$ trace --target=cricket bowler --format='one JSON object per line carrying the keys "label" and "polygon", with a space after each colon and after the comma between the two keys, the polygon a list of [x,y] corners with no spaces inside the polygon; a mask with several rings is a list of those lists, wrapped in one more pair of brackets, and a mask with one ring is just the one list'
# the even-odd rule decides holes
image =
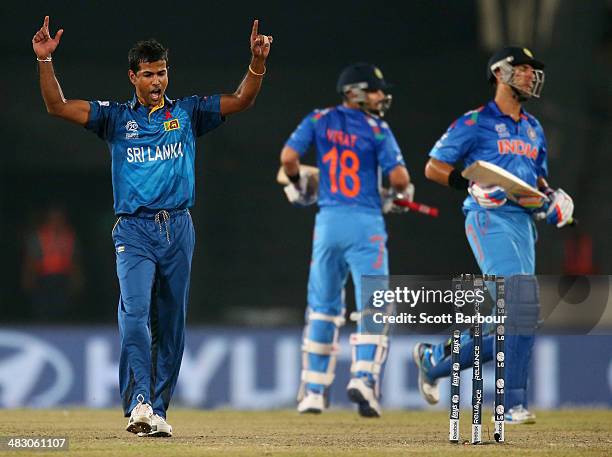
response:
{"label": "cricket bowler", "polygon": [[[547,223],[562,227],[571,222],[574,206],[571,197],[561,189],[552,190],[547,183],[547,144],[543,129],[537,119],[522,107],[526,101],[539,98],[544,84],[544,63],[535,59],[530,49],[519,47],[505,47],[494,54],[487,63],[487,78],[495,89],[495,98],[482,107],[467,112],[452,124],[431,150],[425,172],[427,179],[469,194],[463,205],[466,235],[476,260],[483,274],[500,275],[506,277],[506,300],[508,315],[506,322],[505,359],[506,374],[505,393],[505,419],[508,424],[534,423],[535,415],[528,410],[528,373],[534,339],[534,331],[539,317],[539,291],[535,276],[535,244],[537,236],[534,218],[545,218]],[[454,165],[461,161],[466,167],[479,159],[496,165],[542,191],[549,199],[519,198],[512,202],[500,186],[485,187],[477,182],[468,182]],[[419,370],[419,386],[424,398],[432,405],[439,401],[438,379],[450,375],[450,344],[433,345],[420,343],[414,347],[414,358]],[[469,333],[462,334],[461,369],[472,365],[472,342]],[[482,361],[493,360],[494,342],[493,334],[483,339]]]}
{"label": "cricket bowler", "polygon": [[140,436],[172,436],[172,428],[166,421],[166,413],[176,385],[184,348],[186,314],[195,234],[189,210],[195,201],[195,139],[223,124],[225,116],[244,111],[253,105],[261,86],[273,37],[258,34],[258,20],[254,21],[250,37],[251,60],[245,76],[233,94],[198,96],[170,99],[166,94],[169,78],[167,49],[155,40],[139,41],[128,53],[128,77],[135,90],[133,99],[127,102],[66,100],[54,72],[53,55],[63,34],[62,28],[52,37],[49,30],[49,17],[45,16],[43,25],[31,41],[37,58],[41,91],[48,113],[83,126],[107,142],[111,153],[114,209],[118,219],[112,231],[120,290],[118,317],[121,345],[119,374],[120,392],[125,416],[130,418],[126,430]]}
{"label": "cricket bowler", "polygon": [[[354,286],[357,312],[364,308],[361,298],[362,275],[388,275],[387,234],[383,217],[379,178],[379,168],[388,178],[392,188],[384,205],[392,211],[392,194],[405,193],[411,198],[413,190],[401,151],[389,126],[382,118],[390,105],[389,87],[380,69],[370,64],[355,64],[343,69],[337,83],[337,91],[342,98],[342,103],[331,108],[317,109],[306,116],[287,141],[281,153],[281,165],[290,182],[284,189],[290,202],[300,207],[318,202],[319,207],[314,230],[312,254],[308,284],[306,322],[303,338],[303,362],[297,410],[301,413],[322,413],[328,406],[328,390],[334,379],[339,329],[345,322],[344,287],[350,272]],[[348,398],[358,405],[359,415],[366,417],[378,417],[382,414],[379,402],[381,373],[388,351],[388,338],[387,334],[369,335],[361,333],[361,323],[358,318],[358,331],[350,336],[353,347],[352,377],[347,387]],[[300,159],[314,143],[316,151],[316,161],[320,173],[318,193],[310,185],[311,176],[300,169]]]}

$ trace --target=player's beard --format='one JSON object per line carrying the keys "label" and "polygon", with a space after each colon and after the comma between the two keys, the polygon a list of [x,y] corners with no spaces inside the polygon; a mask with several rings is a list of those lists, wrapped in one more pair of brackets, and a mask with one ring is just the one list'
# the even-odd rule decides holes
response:
{"label": "player's beard", "polygon": [[511,86],[513,96],[519,103],[523,103],[531,99],[530,95],[517,88],[513,86]]}

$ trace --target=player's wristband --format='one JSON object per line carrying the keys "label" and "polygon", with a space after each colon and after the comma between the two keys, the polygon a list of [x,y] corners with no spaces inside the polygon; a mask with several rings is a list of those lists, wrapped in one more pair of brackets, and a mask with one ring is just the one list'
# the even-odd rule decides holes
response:
{"label": "player's wristband", "polygon": [[296,174],[292,176],[288,175],[287,176],[290,182],[294,184],[299,182],[300,178],[300,174],[298,170],[297,174]]}
{"label": "player's wristband", "polygon": [[260,77],[265,75],[267,69],[264,65],[264,69],[262,73],[258,73],[253,70],[251,66],[250,64],[248,68],[250,73],[256,76]]}
{"label": "player's wristband", "polygon": [[450,172],[448,179],[448,185],[453,188],[460,190],[466,190],[469,185],[469,180],[465,179],[461,174],[459,170],[455,168]]}

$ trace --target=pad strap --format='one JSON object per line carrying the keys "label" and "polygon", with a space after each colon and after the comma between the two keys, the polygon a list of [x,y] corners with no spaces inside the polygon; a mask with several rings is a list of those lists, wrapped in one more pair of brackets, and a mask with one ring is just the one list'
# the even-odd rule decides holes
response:
{"label": "pad strap", "polygon": [[381,364],[377,362],[373,361],[365,361],[362,360],[358,361],[354,361],[351,365],[351,372],[354,373],[361,371],[367,372],[376,375],[380,374],[381,370]]}
{"label": "pad strap", "polygon": [[316,342],[308,339],[304,339],[302,347],[302,350],[306,352],[321,355],[329,355],[337,353],[338,351],[337,345],[333,344],[334,343],[328,344]]}
{"label": "pad strap", "polygon": [[335,375],[334,373],[324,373],[313,371],[307,370],[303,370],[301,376],[301,381],[304,383],[322,384],[320,385],[328,386],[332,384],[334,379]]}
{"label": "pad strap", "polygon": [[358,345],[363,345],[370,344],[380,346],[387,348],[388,346],[388,336],[384,335],[367,335],[358,333],[354,333],[350,335],[350,344],[355,346]]}
{"label": "pad strap", "polygon": [[330,322],[335,323],[336,327],[340,327],[344,325],[346,321],[343,313],[337,316],[333,316],[317,312],[308,312],[308,321],[315,320]]}

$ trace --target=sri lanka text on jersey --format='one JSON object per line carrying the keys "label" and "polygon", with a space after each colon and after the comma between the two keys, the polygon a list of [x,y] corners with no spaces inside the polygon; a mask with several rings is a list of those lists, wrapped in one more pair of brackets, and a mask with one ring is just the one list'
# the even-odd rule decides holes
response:
{"label": "sri lanka text on jersey", "polygon": [[135,147],[127,148],[127,160],[129,163],[138,162],[148,162],[162,160],[176,159],[184,156],[182,149],[182,142],[177,143],[173,143],[166,145],[156,146],[154,151],[150,146],[140,147]]}

